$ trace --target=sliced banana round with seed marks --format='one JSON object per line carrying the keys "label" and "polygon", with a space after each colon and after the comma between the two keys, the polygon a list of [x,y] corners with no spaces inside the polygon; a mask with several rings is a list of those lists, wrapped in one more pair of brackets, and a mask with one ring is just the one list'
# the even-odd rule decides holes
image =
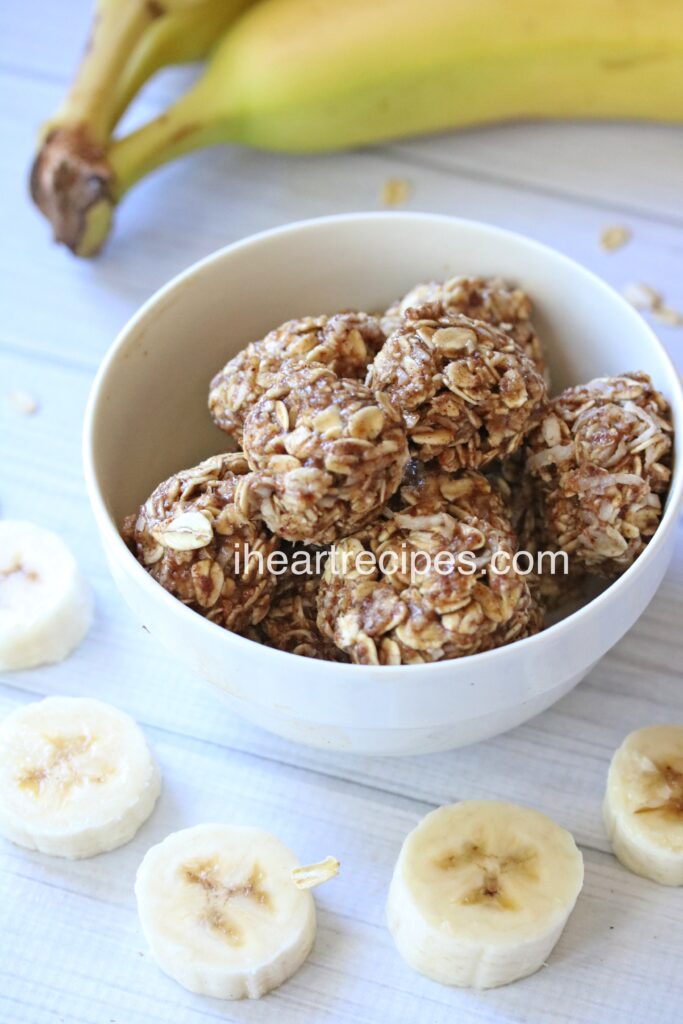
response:
{"label": "sliced banana round with seed marks", "polygon": [[642,728],[628,735],[613,757],[610,765],[603,808],[606,827],[614,853],[623,865],[631,871],[665,885],[683,886],[683,725],[659,725]]}
{"label": "sliced banana round with seed marks", "polygon": [[0,521],[0,670],[12,671],[61,661],[81,643],[92,622],[93,606],[91,591],[70,552],[60,537],[45,528],[19,520]]}
{"label": "sliced banana round with seed marks", "polygon": [[295,855],[274,836],[260,829],[206,823],[171,834],[163,842],[150,849],[139,867],[135,886],[140,922],[152,955],[161,970],[192,992],[223,999],[258,998],[286,981],[301,966],[311,950],[316,934],[315,904],[310,891],[300,889],[293,883],[292,872],[299,866]]}
{"label": "sliced banana round with seed marks", "polygon": [[540,969],[558,940],[583,884],[583,858],[570,834],[540,812],[501,801],[465,801],[439,808],[426,816],[404,841],[391,882],[387,908],[388,925],[400,954],[412,968],[442,984],[484,989],[504,985]]}
{"label": "sliced banana round with seed marks", "polygon": [[152,810],[160,791],[160,773],[141,730],[130,716],[98,700],[81,698],[53,697],[17,708],[0,722],[0,832],[17,845],[71,859],[88,857],[117,848],[131,839]]}

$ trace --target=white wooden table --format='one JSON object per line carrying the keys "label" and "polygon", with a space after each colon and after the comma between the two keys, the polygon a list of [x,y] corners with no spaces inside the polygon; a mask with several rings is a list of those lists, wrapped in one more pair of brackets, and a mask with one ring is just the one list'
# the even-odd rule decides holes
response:
{"label": "white wooden table", "polygon": [[[642,279],[662,290],[671,304],[683,309],[683,128],[621,125],[514,125],[333,156],[290,158],[226,149],[203,153],[163,170],[136,190],[121,209],[113,242],[98,262],[79,262],[49,243],[45,226],[26,199],[26,174],[36,127],[58,104],[85,36],[89,3],[77,0],[61,5],[27,0],[4,4],[0,16],[0,200],[2,207],[0,362],[0,515],[41,521],[66,536],[97,592],[97,621],[83,647],[62,666],[5,676],[0,685],[0,713],[47,694],[94,695],[126,709],[144,726],[163,767],[165,787],[159,807],[131,845],[95,860],[67,863],[0,844],[0,1024],[199,1024],[208,1020],[281,1024],[339,1022],[434,1024],[438,1022],[679,1022],[683,1015],[683,895],[628,874],[611,857],[601,823],[600,801],[609,756],[628,730],[650,722],[683,720],[682,665],[683,549],[642,621],[568,698],[524,727],[478,747],[427,757],[391,760],[322,753],[290,745],[235,719],[207,686],[178,667],[134,621],[109,579],[84,491],[80,455],[81,418],[90,383],[101,356],[124,321],[157,287],[197,258],[245,234],[301,217],[379,207],[381,186],[388,177],[408,178],[413,186],[408,208],[464,215],[504,225],[550,243],[589,266],[616,286]],[[484,994],[447,990],[412,973],[397,956],[382,919],[387,883],[403,836],[430,807],[462,797],[498,797],[528,803],[552,815],[573,832],[586,855],[585,889],[549,966],[525,982]],[[342,876],[319,893],[319,937],[309,962],[286,986],[258,1003],[224,1004],[190,995],[160,973],[149,958],[138,926],[132,886],[136,867],[147,848],[172,830],[207,820],[233,820],[273,829],[307,861],[333,852],[343,862]],[[186,73],[167,73],[147,91],[135,116],[150,116],[189,78]],[[634,241],[613,255],[599,249],[599,232],[612,223],[630,225]],[[29,391],[41,405],[35,416],[21,416],[5,399],[15,387]],[[661,337],[683,369],[683,329],[662,328]]]}

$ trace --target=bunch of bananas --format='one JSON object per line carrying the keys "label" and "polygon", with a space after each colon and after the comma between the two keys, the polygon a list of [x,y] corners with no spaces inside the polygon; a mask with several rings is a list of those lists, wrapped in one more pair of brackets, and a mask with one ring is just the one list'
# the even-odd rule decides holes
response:
{"label": "bunch of bananas", "polygon": [[[81,256],[95,255],[109,235],[114,207],[134,183],[158,166],[195,148],[221,143],[240,143],[266,149],[304,152],[349,147],[454,127],[514,118],[573,117],[683,119],[683,3],[679,0],[578,0],[558,4],[545,0],[274,0],[98,0],[91,41],[64,106],[45,128],[30,177],[33,199],[52,224],[56,238]],[[189,91],[160,116],[125,137],[113,138],[116,122],[144,82],[161,66],[200,59],[210,55],[204,74]]]}

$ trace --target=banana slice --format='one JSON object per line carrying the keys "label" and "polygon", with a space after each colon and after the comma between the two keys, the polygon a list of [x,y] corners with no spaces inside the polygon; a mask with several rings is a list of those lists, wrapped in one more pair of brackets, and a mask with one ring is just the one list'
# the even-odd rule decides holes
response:
{"label": "banana slice", "polygon": [[503,985],[533,973],[543,964],[557,942],[575,903],[583,883],[583,859],[571,835],[544,815],[532,809],[495,801],[465,801],[440,808],[427,815],[404,841],[391,882],[387,908],[388,925],[400,954],[415,970],[443,984],[483,989]]}
{"label": "banana slice", "polygon": [[135,888],[142,929],[159,968],[192,992],[224,999],[258,998],[287,980],[302,965],[313,945],[316,932],[315,904],[310,891],[297,888],[291,873],[299,866],[294,854],[274,836],[258,829],[207,823],[172,834],[147,853],[138,870]]}
{"label": "banana slice", "polygon": [[152,811],[160,791],[160,775],[141,730],[130,716],[107,704],[93,699],[53,697],[15,709],[0,724],[0,832],[19,846],[70,859],[83,858],[114,849],[129,841]]}
{"label": "banana slice", "polygon": [[673,886],[683,885],[683,725],[661,725],[642,728],[628,735],[613,757],[610,765],[603,808],[606,827],[614,853],[623,865],[632,871],[662,884]]}
{"label": "banana slice", "polygon": [[0,670],[7,671],[33,667],[62,660],[81,643],[91,624],[93,612],[91,592],[68,548],[57,535],[46,529],[24,521],[8,520],[0,522]]}

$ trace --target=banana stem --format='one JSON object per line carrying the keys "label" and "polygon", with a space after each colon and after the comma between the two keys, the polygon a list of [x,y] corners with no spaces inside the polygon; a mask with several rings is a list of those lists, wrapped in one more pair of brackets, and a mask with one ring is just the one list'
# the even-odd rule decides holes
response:
{"label": "banana stem", "polygon": [[112,195],[116,202],[139,180],[158,167],[196,149],[228,141],[224,117],[217,120],[203,113],[201,119],[197,116],[203,105],[197,101],[194,89],[183,99],[169,110],[132,133],[113,143],[109,151],[109,165],[112,175]]}
{"label": "banana stem", "polygon": [[[34,200],[53,225],[56,240],[64,243],[77,255],[87,257],[96,255],[104,244],[110,231],[114,207],[124,193],[151,170],[192,150],[226,141],[224,118],[198,120],[196,100],[186,104],[183,99],[171,109],[108,148],[90,145],[84,133],[72,128],[56,129],[47,140],[34,164],[31,176],[31,190]],[[184,99],[192,99],[192,92]]]}
{"label": "banana stem", "polygon": [[50,125],[31,168],[30,189],[33,200],[52,225],[55,239],[65,244],[79,255],[92,255],[98,250],[109,230],[112,204],[111,175],[106,157],[106,145],[118,110],[115,84],[133,49],[153,22],[166,12],[159,0],[102,0],[97,10],[89,42],[74,83],[61,109]]}
{"label": "banana stem", "polygon": [[168,62],[163,47],[164,37],[159,38],[159,28],[164,27],[162,22],[155,26],[150,31],[156,35],[153,39],[142,40],[136,48],[116,81],[112,97],[110,116],[110,127],[112,131],[144,84],[162,67]]}
{"label": "banana stem", "polygon": [[172,8],[164,17],[158,18],[135,47],[115,83],[111,107],[110,125],[115,124],[146,81],[164,65],[191,63],[204,59],[226,30],[254,0],[200,0],[200,2]]}
{"label": "banana stem", "polygon": [[[180,101],[164,115],[110,149],[110,136],[114,125],[142,84],[162,65],[203,58],[223,32],[255,0],[100,0],[90,43],[74,85],[43,142],[32,167],[30,185],[33,200],[52,225],[55,238],[80,256],[95,256],[105,241],[111,225],[113,208],[119,197],[139,178],[158,165],[192,149],[220,140],[207,116],[197,117],[197,108]],[[206,90],[194,89],[189,95],[200,93],[201,108],[208,109]]]}
{"label": "banana stem", "polygon": [[151,0],[103,0],[96,13],[89,41],[74,82],[52,126],[63,124],[87,124],[89,140],[93,144],[106,142],[115,123],[117,111],[116,96],[116,84],[132,52],[151,24],[166,13],[162,3]]}

